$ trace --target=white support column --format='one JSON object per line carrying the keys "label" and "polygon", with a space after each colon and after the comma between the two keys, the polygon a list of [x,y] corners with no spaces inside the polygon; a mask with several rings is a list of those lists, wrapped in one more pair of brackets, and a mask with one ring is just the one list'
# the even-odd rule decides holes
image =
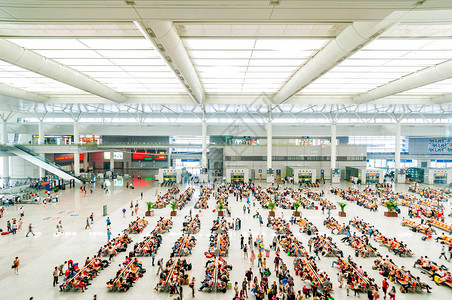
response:
{"label": "white support column", "polygon": [[337,125],[334,123],[332,123],[331,126],[331,169],[335,169],[337,168],[336,159],[337,138],[336,133]]}
{"label": "white support column", "polygon": [[[208,166],[207,151],[207,125],[206,120],[202,120],[202,152],[201,165],[202,171],[203,171],[207,170]],[[208,182],[208,174],[206,173],[202,173],[200,177],[201,182]]]}
{"label": "white support column", "polygon": [[[267,126],[267,179],[267,183],[274,183],[274,180],[275,176],[274,171],[272,168],[272,125],[271,121],[268,121]],[[268,172],[271,169],[271,173]]]}
{"label": "white support column", "polygon": [[88,164],[88,153],[85,152],[83,158],[84,156],[83,163],[83,168],[85,172],[86,172]]}
{"label": "white support column", "polygon": [[74,172],[75,176],[80,176],[80,154],[79,152],[75,152],[74,155]]}
{"label": "white support column", "polygon": [[40,120],[39,122],[38,133],[39,137],[38,140],[38,144],[40,145],[44,144],[45,131],[44,130],[44,124],[43,120]]}
{"label": "white support column", "polygon": [[[38,138],[38,145],[43,145],[45,136],[44,124],[43,120],[40,120],[39,122],[38,133],[39,137]],[[45,169],[41,168],[39,168],[39,178],[41,178],[45,177]],[[44,155],[46,154],[42,153],[39,155],[43,158],[46,156]]]}
{"label": "white support column", "polygon": [[395,182],[400,183],[404,183],[406,178],[405,174],[399,174],[399,170],[401,169],[401,123],[399,119],[396,124],[395,143],[395,163],[394,178]]}
{"label": "white support column", "polygon": [[7,144],[8,142],[8,132],[7,121],[3,119],[2,122],[2,138],[1,143],[3,144]]}
{"label": "white support column", "polygon": [[74,121],[74,144],[78,145],[79,143],[80,145],[80,140],[79,125],[78,121]]}
{"label": "white support column", "polygon": [[114,152],[110,152],[110,171],[114,172]]}

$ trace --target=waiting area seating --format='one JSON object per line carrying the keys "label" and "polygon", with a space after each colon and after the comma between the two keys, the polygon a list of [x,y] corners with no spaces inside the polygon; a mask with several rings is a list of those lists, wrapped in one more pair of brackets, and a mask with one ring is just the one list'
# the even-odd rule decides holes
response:
{"label": "waiting area seating", "polygon": [[171,295],[176,293],[178,285],[184,285],[188,284],[189,280],[189,276],[186,272],[192,269],[192,265],[184,258],[170,258],[166,263],[159,275],[159,281],[155,287],[154,290],[162,292],[170,292]]}
{"label": "waiting area seating", "polygon": [[131,288],[136,280],[142,277],[144,272],[146,272],[146,270],[142,268],[142,262],[139,262],[137,258],[131,258],[127,256],[121,267],[117,272],[115,277],[107,282],[107,287],[109,291],[120,291],[125,292]]}

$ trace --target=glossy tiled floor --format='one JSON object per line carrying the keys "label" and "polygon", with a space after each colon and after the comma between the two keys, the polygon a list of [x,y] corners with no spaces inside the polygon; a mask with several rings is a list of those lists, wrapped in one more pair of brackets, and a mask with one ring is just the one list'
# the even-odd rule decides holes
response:
{"label": "glossy tiled floor", "polygon": [[[156,267],[151,267],[151,258],[145,257],[141,259],[148,272],[126,293],[108,293],[105,284],[117,272],[117,265],[123,261],[124,253],[115,258],[115,262],[92,281],[87,291],[83,293],[75,291],[61,293],[52,286],[52,272],[54,267],[69,259],[82,263],[86,257],[94,255],[100,246],[107,242],[105,217],[102,216],[102,206],[108,204],[108,214],[112,222],[112,231],[114,235],[124,229],[132,218],[129,211],[124,219],[121,212],[124,207],[128,208],[131,200],[138,200],[140,193],[144,191],[144,200],[139,200],[140,205],[139,214],[144,214],[146,200],[154,200],[156,187],[152,185],[146,186],[139,186],[132,190],[119,186],[113,188],[109,194],[105,194],[99,187],[85,197],[76,189],[62,191],[59,203],[43,205],[25,205],[24,228],[32,221],[37,236],[25,238],[26,228],[16,235],[0,236],[0,299],[28,299],[32,296],[36,299],[92,299],[95,293],[99,299],[171,299],[168,294],[155,292],[153,288],[157,282]],[[358,215],[376,226],[387,236],[394,236],[403,241],[418,255],[427,255],[435,259],[439,256],[441,246],[432,240],[423,242],[420,234],[412,232],[400,225],[401,218],[393,219],[383,217],[383,209],[374,213],[350,203],[346,208],[347,216],[346,220]],[[240,234],[247,236],[250,229],[254,235],[262,234],[267,244],[272,240],[273,231],[258,224],[258,220],[251,218],[257,207],[252,209],[251,214],[243,215],[242,204],[231,197],[232,217],[240,217],[242,221],[242,231],[230,231],[231,244],[230,253],[226,260],[234,266],[231,275],[232,281],[242,281],[246,269],[250,266],[250,262],[242,258],[240,247]],[[188,258],[193,264],[193,270],[188,273],[197,278],[197,287],[203,278],[205,259],[203,252],[207,250],[211,224],[216,215],[212,211],[214,200],[210,199],[211,208],[201,212],[201,232],[197,235],[198,243]],[[174,225],[171,233],[163,235],[163,244],[156,258],[164,257],[167,261],[172,246],[180,234],[183,218],[193,206],[193,201],[174,218]],[[451,289],[429,282],[433,288],[432,294],[405,294],[397,293],[397,299],[431,299],[435,298],[452,299]],[[347,298],[344,288],[340,290],[336,282],[336,269],[331,268],[332,258],[322,258],[318,263],[319,268],[326,271],[333,280],[335,300]],[[302,211],[302,214],[317,225],[321,233],[331,234],[322,224],[324,217],[320,211]],[[155,225],[158,216],[169,216],[169,208],[156,210],[156,215],[148,219],[150,223],[143,234],[131,236],[136,241],[140,241]],[[371,268],[373,258],[355,258],[356,262],[381,284],[383,277]],[[377,247],[383,255],[389,254],[398,265],[404,265],[410,270],[415,258],[400,258],[390,254],[385,248]],[[213,294],[196,292],[196,298],[232,299],[233,291],[228,291],[227,294]],[[5,228],[6,219],[19,216],[18,207],[9,207],[0,223],[1,227]],[[346,256],[353,253],[351,248],[340,242],[340,236],[332,236]],[[21,261],[19,275],[15,275],[11,267],[14,256],[19,256]],[[85,220],[94,211],[94,224],[91,229],[84,230]],[[59,220],[63,221],[64,234],[56,234],[56,225]],[[276,209],[277,216],[290,217],[291,211]],[[292,259],[283,254],[283,260],[289,267],[293,276]],[[298,226],[294,226],[294,231],[303,242],[307,243],[307,236],[298,232]],[[421,276],[422,280],[429,281],[428,277],[415,268],[412,273]],[[190,288],[184,287],[184,298],[190,298]],[[295,276],[297,290],[302,288],[301,281]],[[338,197],[325,193],[331,199],[337,202]],[[443,260],[440,262],[452,268],[452,264]],[[407,187],[403,185],[397,189],[405,191]],[[406,217],[406,208],[402,208],[402,215]],[[276,280],[273,273],[270,281]],[[264,217],[268,214],[261,209]],[[269,261],[273,261],[273,251]],[[448,212],[451,206],[446,203]],[[269,263],[271,270],[274,264]],[[334,210],[332,216],[337,214]]]}

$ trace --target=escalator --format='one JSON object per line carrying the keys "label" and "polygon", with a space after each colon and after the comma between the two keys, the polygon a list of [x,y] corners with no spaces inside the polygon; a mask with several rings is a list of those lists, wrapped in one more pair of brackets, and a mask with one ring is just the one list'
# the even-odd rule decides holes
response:
{"label": "escalator", "polygon": [[74,179],[77,183],[81,183],[81,178],[76,176],[73,174],[63,169],[58,165],[54,163],[25,147],[21,145],[8,146],[8,150],[18,156],[52,173],[62,179],[69,180]]}

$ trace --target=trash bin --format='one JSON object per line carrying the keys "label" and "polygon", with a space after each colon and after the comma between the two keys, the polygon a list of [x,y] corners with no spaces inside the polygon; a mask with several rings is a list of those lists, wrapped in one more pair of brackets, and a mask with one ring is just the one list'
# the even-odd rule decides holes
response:
{"label": "trash bin", "polygon": [[265,249],[265,254],[267,258],[270,257],[270,250],[269,249]]}

